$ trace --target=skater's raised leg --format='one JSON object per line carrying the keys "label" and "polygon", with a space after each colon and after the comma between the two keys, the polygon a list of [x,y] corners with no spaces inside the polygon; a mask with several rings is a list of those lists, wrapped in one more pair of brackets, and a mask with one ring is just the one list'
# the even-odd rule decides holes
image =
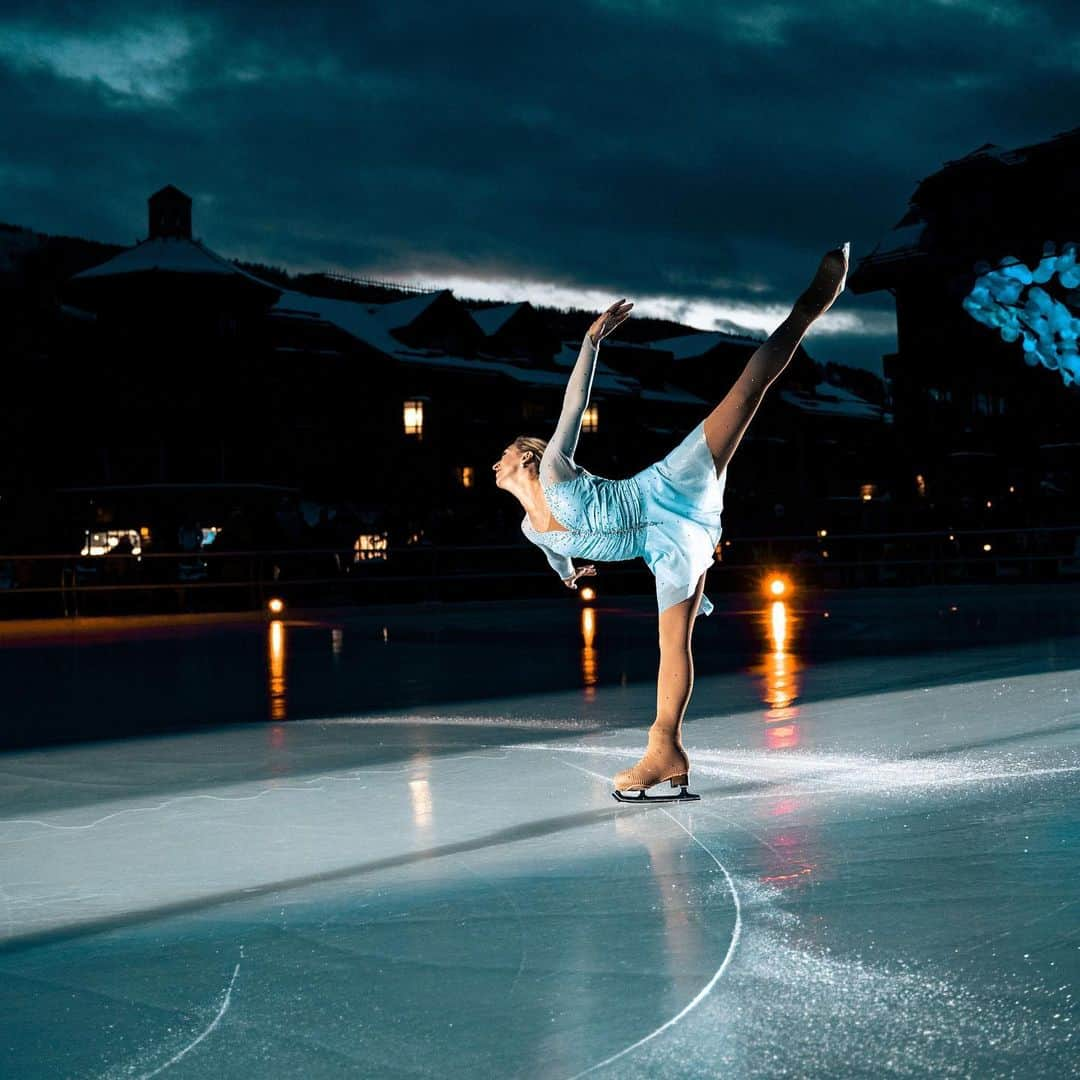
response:
{"label": "skater's raised leg", "polygon": [[657,713],[649,732],[646,752],[634,766],[618,773],[613,780],[616,791],[637,792],[667,780],[674,787],[688,784],[689,760],[681,740],[682,722],[693,690],[692,631],[704,588],[705,574],[701,574],[692,597],[661,612],[659,630],[660,660],[657,688]]}
{"label": "skater's raised leg", "polygon": [[846,244],[824,255],[812,282],[797,300],[790,314],[752,355],[743,372],[723,400],[704,421],[704,434],[719,476],[730,460],[769,386],[786,367],[812,323],[830,308],[846,284],[849,248]]}

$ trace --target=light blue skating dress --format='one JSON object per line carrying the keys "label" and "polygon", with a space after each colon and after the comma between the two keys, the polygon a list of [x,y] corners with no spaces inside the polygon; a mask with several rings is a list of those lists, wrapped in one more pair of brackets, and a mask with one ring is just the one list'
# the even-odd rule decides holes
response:
{"label": "light blue skating dress", "polygon": [[[596,351],[587,334],[569,381],[559,422],[540,463],[539,478],[552,515],[569,530],[536,531],[525,515],[521,528],[527,538],[543,550],[551,567],[564,579],[575,572],[571,557],[600,562],[643,558],[655,578],[659,612],[692,596],[700,576],[712,565],[720,538],[726,467],[718,478],[701,422],[667,456],[626,480],[612,480],[594,475],[572,461],[595,369]],[[703,594],[698,614],[710,615],[714,605]]]}

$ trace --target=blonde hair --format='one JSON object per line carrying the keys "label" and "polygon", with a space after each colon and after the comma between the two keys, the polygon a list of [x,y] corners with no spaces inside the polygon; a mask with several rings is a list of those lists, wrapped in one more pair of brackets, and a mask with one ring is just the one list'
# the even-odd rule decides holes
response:
{"label": "blonde hair", "polygon": [[535,464],[538,473],[541,459],[546,448],[547,444],[546,440],[528,436],[518,436],[513,440],[513,444],[518,451],[523,452],[532,452],[534,460],[526,464]]}

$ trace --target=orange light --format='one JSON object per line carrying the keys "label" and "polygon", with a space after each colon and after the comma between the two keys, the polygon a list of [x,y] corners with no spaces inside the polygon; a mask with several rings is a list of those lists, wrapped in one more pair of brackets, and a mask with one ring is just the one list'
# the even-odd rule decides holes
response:
{"label": "orange light", "polygon": [[581,599],[584,601],[592,601],[595,597],[595,591],[590,587],[586,587],[581,590]]}
{"label": "orange light", "polygon": [[268,609],[271,613],[278,614],[284,610],[284,602],[279,598],[271,598],[268,603]]}
{"label": "orange light", "polygon": [[787,584],[782,577],[773,577],[768,583],[768,591],[774,596],[782,596],[787,590]]}

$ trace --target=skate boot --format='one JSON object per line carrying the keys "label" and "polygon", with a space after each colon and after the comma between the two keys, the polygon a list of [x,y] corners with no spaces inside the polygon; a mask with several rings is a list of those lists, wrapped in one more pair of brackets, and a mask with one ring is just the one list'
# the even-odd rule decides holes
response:
{"label": "skate boot", "polygon": [[850,243],[846,241],[843,245],[826,253],[823,257],[812,282],[796,302],[795,306],[814,320],[830,308],[845,287],[849,264]]}
{"label": "skate boot", "polygon": [[[689,767],[689,758],[684,748],[670,736],[650,732],[648,747],[642,758],[633,766],[616,774],[612,783],[616,789],[612,794],[616,800],[624,802],[695,801],[701,797],[687,791]],[[673,795],[646,795],[646,789],[669,780],[672,788],[681,788],[680,793]]]}

